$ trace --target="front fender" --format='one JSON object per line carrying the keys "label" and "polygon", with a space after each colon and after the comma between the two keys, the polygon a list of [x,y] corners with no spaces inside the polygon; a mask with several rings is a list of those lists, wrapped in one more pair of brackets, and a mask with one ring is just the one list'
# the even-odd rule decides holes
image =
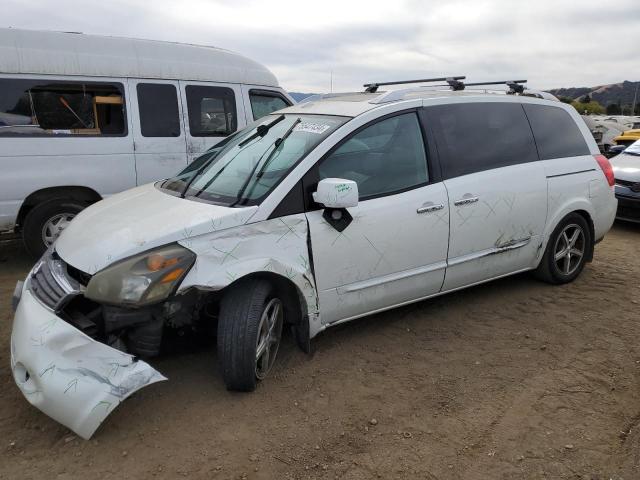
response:
{"label": "front fender", "polygon": [[196,262],[181,284],[180,291],[193,287],[215,291],[224,288],[239,279],[247,275],[262,272],[270,272],[288,279],[296,285],[305,304],[302,310],[307,312],[312,321],[318,317],[318,300],[308,247],[308,224],[304,213],[249,224],[180,241],[179,243],[197,254]]}

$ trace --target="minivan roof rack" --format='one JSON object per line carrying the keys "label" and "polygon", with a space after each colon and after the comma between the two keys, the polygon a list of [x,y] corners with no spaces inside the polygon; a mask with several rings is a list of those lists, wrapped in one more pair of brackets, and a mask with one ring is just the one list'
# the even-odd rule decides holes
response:
{"label": "minivan roof rack", "polygon": [[425,83],[442,81],[446,81],[453,90],[459,90],[464,89],[464,84],[458,80],[464,80],[466,76],[453,76],[451,77],[445,77],[425,79],[406,80],[386,82],[380,82],[364,84],[365,92],[370,93],[375,93],[380,86],[395,85],[418,83]]}

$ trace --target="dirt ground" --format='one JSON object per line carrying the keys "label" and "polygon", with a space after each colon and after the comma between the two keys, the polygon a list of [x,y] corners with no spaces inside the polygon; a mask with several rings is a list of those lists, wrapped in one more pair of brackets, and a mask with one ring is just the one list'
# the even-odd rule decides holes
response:
{"label": "dirt ground", "polygon": [[147,387],[117,408],[90,440],[85,442],[29,405],[14,385],[9,368],[9,341],[12,318],[10,298],[16,281],[25,275],[31,263],[18,244],[0,244],[0,479],[104,479],[247,478],[251,479],[322,478],[368,479],[373,478],[474,479],[640,479],[640,226],[617,224],[597,249],[594,262],[571,285],[551,286],[537,282],[528,275],[520,275],[363,319],[328,331],[315,339],[312,357],[299,352],[289,337],[282,347],[273,375],[252,394],[227,393],[217,372],[215,348],[163,357],[151,363],[171,380]]}

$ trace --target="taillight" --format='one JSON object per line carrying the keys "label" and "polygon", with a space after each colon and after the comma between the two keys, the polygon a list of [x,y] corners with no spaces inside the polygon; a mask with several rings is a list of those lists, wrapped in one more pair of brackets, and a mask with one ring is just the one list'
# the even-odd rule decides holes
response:
{"label": "taillight", "polygon": [[605,156],[598,154],[599,155],[594,155],[594,157],[598,163],[604,174],[608,182],[609,186],[614,187],[615,181],[613,169],[609,161]]}

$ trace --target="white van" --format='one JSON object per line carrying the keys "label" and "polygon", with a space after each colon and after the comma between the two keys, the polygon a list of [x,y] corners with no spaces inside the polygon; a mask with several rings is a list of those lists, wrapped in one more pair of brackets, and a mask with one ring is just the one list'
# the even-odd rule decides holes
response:
{"label": "white van", "polygon": [[15,291],[11,360],[15,381],[30,403],[87,439],[117,405],[140,387],[166,379],[142,359],[159,355],[166,332],[195,331],[199,336],[217,328],[217,361],[228,389],[251,391],[272,369],[284,326],[290,326],[299,345],[308,352],[311,339],[329,327],[370,314],[531,269],[546,282],[557,284],[573,281],[593,257],[595,244],[609,231],[616,213],[613,170],[575,109],[560,102],[519,95],[465,90],[431,92],[423,88],[387,93],[374,91],[328,96],[284,109],[235,134],[175,177],[120,193],[81,212]]}
{"label": "white van", "polygon": [[267,68],[236,53],[212,47],[69,33],[0,29],[0,218],[0,232],[21,233],[28,249],[34,255],[42,254],[74,216],[85,207],[110,195],[136,186],[174,175],[192,160],[233,132],[256,119],[294,103]]}

